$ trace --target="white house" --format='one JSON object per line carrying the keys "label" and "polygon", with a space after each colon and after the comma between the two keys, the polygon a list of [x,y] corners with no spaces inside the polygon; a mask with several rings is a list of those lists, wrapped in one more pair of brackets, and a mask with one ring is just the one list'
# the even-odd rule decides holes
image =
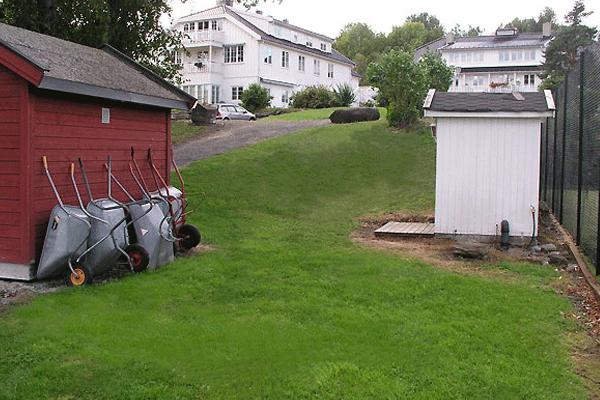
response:
{"label": "white house", "polygon": [[311,85],[324,85],[332,88],[345,83],[357,89],[359,80],[352,74],[354,65],[352,61],[332,48],[333,39],[291,24],[286,20],[281,21],[269,16],[264,16],[260,11],[252,12],[234,8],[231,0],[226,1],[220,0],[215,7],[181,18],[174,23],[172,29],[183,33],[186,51],[176,53],[176,59],[182,66],[182,74],[185,82],[182,88],[203,103],[239,102],[242,91],[253,83],[259,83],[268,89],[273,98],[272,105],[278,107],[286,107],[295,91]]}
{"label": "white house", "polygon": [[538,230],[541,125],[544,119],[553,116],[555,106],[550,92],[514,93],[454,93],[431,90],[424,103],[425,117],[436,118],[436,172],[435,233],[442,235],[460,235],[493,236],[499,235],[503,221],[508,221],[509,235],[515,237],[536,237]]}
{"label": "white house", "polygon": [[446,38],[436,40],[421,47],[415,51],[415,57],[419,58],[428,52],[437,50],[449,65],[455,67],[456,71],[453,83],[449,91],[454,92],[536,92],[542,82],[539,76],[543,69],[544,57],[544,50],[552,38],[550,23],[546,23],[541,33],[519,33],[515,28],[498,29],[494,35],[456,38],[451,34]]}

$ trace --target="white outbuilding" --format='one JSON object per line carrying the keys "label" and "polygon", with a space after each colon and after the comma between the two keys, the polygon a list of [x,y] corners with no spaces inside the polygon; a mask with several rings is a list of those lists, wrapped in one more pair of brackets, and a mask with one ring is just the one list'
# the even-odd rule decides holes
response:
{"label": "white outbuilding", "polygon": [[430,90],[424,104],[425,116],[435,118],[437,147],[436,176],[435,234],[442,235],[496,236],[500,234],[502,222],[507,220],[510,236],[525,237],[537,236],[539,195],[541,125],[544,120],[554,114],[555,106],[550,92],[520,93],[449,93]]}

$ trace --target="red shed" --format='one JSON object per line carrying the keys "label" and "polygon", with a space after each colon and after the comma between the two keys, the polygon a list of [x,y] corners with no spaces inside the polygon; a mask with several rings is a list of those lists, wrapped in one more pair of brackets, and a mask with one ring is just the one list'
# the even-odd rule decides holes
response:
{"label": "red shed", "polygon": [[106,174],[102,168],[107,156],[112,156],[115,174],[122,177],[128,187],[133,189],[127,168],[131,146],[138,150],[140,161],[145,159],[145,150],[151,147],[156,161],[167,180],[170,176],[171,148],[171,109],[190,109],[195,99],[111,47],[92,48],[0,23],[0,278],[31,280],[34,276],[35,264],[40,254],[50,210],[56,203],[42,169],[41,158],[45,154],[49,160],[49,165],[65,203],[76,204],[74,193],[68,177],[68,166],[80,157],[85,161],[96,197],[106,196]]}

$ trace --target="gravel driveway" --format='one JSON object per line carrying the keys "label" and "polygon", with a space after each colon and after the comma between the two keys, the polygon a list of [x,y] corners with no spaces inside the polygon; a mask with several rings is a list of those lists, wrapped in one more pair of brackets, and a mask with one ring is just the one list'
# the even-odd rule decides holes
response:
{"label": "gravel driveway", "polygon": [[199,138],[182,143],[174,147],[174,156],[177,162],[181,167],[195,161],[200,160],[235,149],[257,143],[263,140],[274,137],[286,135],[304,129],[323,126],[331,124],[329,120],[313,120],[311,121],[260,121],[256,122],[236,121],[228,121],[223,125],[217,125],[213,131]]}

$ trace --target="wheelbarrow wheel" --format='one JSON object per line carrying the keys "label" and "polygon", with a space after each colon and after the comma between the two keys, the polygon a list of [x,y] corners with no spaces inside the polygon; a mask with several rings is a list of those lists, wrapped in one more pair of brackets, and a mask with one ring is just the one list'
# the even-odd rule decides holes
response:
{"label": "wheelbarrow wheel", "polygon": [[91,272],[88,267],[81,264],[76,264],[73,268],[73,272],[69,269],[67,272],[66,281],[66,285],[72,287],[76,287],[88,285],[92,283],[93,277]]}
{"label": "wheelbarrow wheel", "polygon": [[188,224],[183,224],[177,231],[177,237],[179,240],[179,247],[184,251],[189,250],[199,245],[201,241],[201,234],[199,230],[195,226]]}
{"label": "wheelbarrow wheel", "polygon": [[148,267],[150,259],[149,255],[147,251],[143,246],[136,244],[129,244],[125,249],[125,251],[128,255],[131,261],[131,267],[135,273],[140,273],[146,270]]}

